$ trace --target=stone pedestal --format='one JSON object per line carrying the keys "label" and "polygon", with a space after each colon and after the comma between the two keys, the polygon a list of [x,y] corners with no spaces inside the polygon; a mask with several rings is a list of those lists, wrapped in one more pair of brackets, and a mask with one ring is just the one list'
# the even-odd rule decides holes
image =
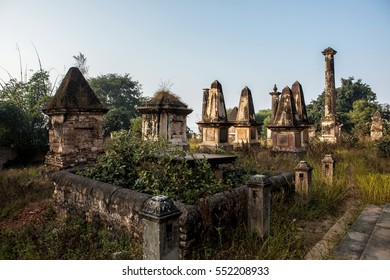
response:
{"label": "stone pedestal", "polygon": [[204,151],[213,151],[219,148],[222,148],[228,151],[232,149],[232,145],[228,141],[228,134],[229,128],[231,124],[229,123],[206,123],[198,122],[199,127],[202,129],[202,141],[199,146]]}
{"label": "stone pedestal", "polygon": [[331,115],[322,117],[321,122],[322,133],[320,139],[323,142],[333,143],[337,143],[338,142],[340,138],[341,126],[336,116]]}
{"label": "stone pedestal", "polygon": [[322,171],[323,175],[329,183],[333,182],[333,179],[335,171],[335,165],[336,161],[333,159],[332,155],[328,154],[327,154],[321,162],[322,162]]}
{"label": "stone pedestal", "polygon": [[263,175],[256,175],[251,177],[247,183],[248,191],[248,230],[256,233],[263,238],[270,230],[271,200],[271,196],[270,192],[272,183],[267,176]]}
{"label": "stone pedestal", "polygon": [[313,168],[305,161],[300,161],[298,165],[294,168],[295,172],[295,191],[299,196],[300,197],[305,200],[310,200],[312,175],[311,176],[312,170]]}
{"label": "stone pedestal", "polygon": [[143,258],[146,260],[175,260],[179,259],[179,217],[181,213],[171,200],[165,196],[154,196],[146,201],[140,214],[143,219],[144,230],[143,231]]}
{"label": "stone pedestal", "polygon": [[305,149],[302,143],[301,135],[303,128],[297,127],[296,128],[292,127],[272,126],[270,125],[266,127],[272,131],[271,136],[273,146],[272,150],[275,151],[296,152],[295,153],[303,152]]}

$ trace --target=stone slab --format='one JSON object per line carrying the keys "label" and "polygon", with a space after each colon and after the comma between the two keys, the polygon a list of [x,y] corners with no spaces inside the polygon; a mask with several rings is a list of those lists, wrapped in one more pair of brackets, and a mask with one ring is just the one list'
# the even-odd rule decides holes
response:
{"label": "stone slab", "polygon": [[366,260],[390,260],[390,204],[387,204],[384,208],[373,231],[371,236],[361,257],[361,259]]}
{"label": "stone slab", "polygon": [[333,259],[343,259],[358,260],[361,256],[371,235],[380,216],[382,212],[382,207],[374,205],[368,205],[361,213],[356,221],[347,233],[336,250],[333,254]]}

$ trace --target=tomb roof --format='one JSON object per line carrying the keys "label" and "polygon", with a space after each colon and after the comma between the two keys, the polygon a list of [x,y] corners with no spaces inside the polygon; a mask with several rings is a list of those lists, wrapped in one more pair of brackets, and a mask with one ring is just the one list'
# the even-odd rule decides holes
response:
{"label": "tomb roof", "polygon": [[58,89],[52,100],[46,106],[43,111],[46,113],[51,113],[55,111],[83,111],[104,112],[104,113],[108,111],[100,101],[78,68],[72,66],[68,71],[61,83]]}

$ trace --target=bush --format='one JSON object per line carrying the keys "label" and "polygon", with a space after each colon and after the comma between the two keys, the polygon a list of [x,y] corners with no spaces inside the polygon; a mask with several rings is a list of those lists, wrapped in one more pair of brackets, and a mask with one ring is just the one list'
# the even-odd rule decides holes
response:
{"label": "bush", "polygon": [[133,127],[128,131],[117,132],[114,137],[106,146],[106,154],[99,158],[97,165],[86,170],[79,174],[89,177],[93,179],[123,187],[140,191],[155,195],[165,195],[175,200],[187,203],[193,203],[197,198],[223,190],[223,184],[215,177],[210,165],[205,159],[199,160],[194,160],[191,166],[185,157],[185,152],[177,147],[171,146],[168,142],[161,139],[157,141],[142,140],[138,130]]}
{"label": "bush", "polygon": [[376,142],[375,148],[377,156],[380,157],[385,158],[389,158],[390,156],[390,137],[384,137]]}

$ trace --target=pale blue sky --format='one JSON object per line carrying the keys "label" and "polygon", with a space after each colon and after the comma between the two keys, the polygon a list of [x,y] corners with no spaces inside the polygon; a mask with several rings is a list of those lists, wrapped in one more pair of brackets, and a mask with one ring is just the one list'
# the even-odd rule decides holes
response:
{"label": "pale blue sky", "polygon": [[[256,111],[270,107],[270,93],[275,82],[280,90],[286,85],[291,86],[296,79],[302,84],[307,104],[324,90],[324,58],[320,51],[330,46],[339,52],[335,55],[336,86],[340,86],[340,78],[355,77],[370,85],[381,103],[390,103],[390,69],[390,0],[349,1],[345,0],[309,1],[260,1],[238,0],[214,1],[196,0],[82,1],[78,0],[54,1],[0,0],[0,65],[20,80],[19,59],[16,44],[20,47],[23,68],[37,70],[39,66],[32,43],[37,47],[44,69],[49,70],[53,78],[66,72],[74,63],[72,56],[82,52],[87,58],[90,69],[89,76],[94,77],[100,74],[114,73],[123,74],[128,73],[142,84],[144,95],[152,96],[162,81],[170,81],[173,85],[171,90],[182,98],[194,111],[189,118],[189,125],[193,126],[200,116],[202,97],[202,88],[208,87],[217,78],[223,87],[227,107],[237,107],[241,90],[247,85],[252,91]],[[0,67],[0,78],[8,81],[8,74]]]}

